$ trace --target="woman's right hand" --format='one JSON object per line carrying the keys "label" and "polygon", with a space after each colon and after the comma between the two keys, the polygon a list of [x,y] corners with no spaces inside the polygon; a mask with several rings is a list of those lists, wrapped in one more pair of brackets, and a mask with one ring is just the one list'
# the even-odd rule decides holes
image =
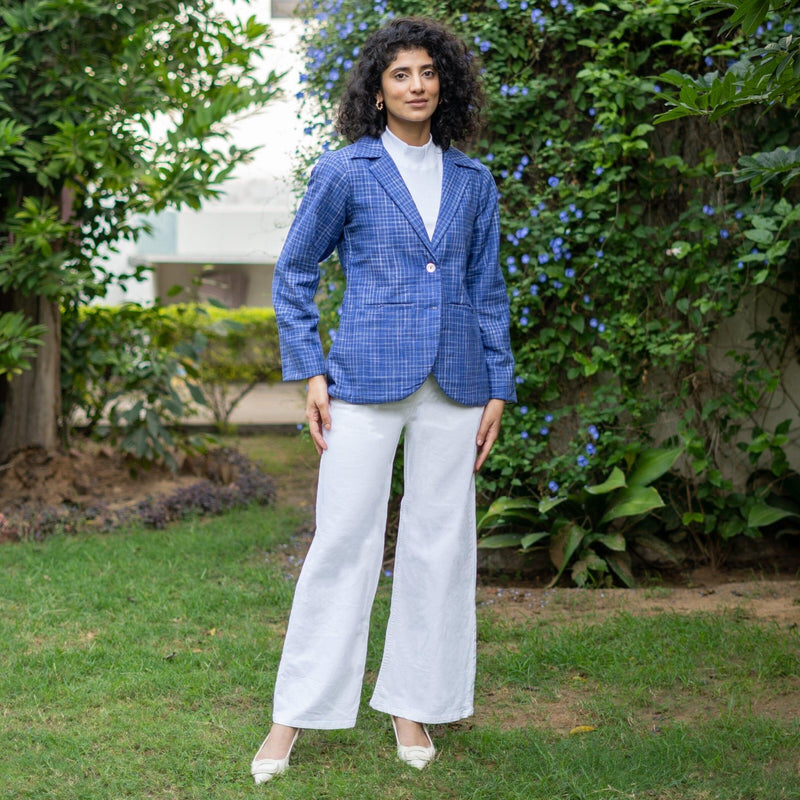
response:
{"label": "woman's right hand", "polygon": [[328,431],[331,427],[330,404],[327,381],[325,375],[317,375],[308,379],[308,383],[306,403],[306,416],[308,420],[311,436],[319,456],[327,447],[323,435],[323,428]]}

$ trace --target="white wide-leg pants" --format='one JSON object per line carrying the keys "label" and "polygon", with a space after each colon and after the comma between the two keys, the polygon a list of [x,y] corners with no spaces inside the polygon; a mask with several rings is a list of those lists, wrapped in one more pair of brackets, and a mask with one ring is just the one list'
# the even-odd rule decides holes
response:
{"label": "white wide-leg pants", "polygon": [[462,406],[449,399],[431,376],[419,390],[404,400],[385,404],[355,405],[332,399],[330,430],[325,433],[327,448],[321,459],[316,511],[316,531],[297,584],[275,688],[273,721],[294,727],[323,729],[352,728],[357,718],[366,658],[370,615],[382,563],[385,527],[394,455],[401,433],[405,429],[404,486],[394,570],[391,607],[381,667],[370,705],[379,711],[425,723],[447,723],[472,715],[476,654],[475,605],[476,553],[474,467],[477,434],[483,408]]}

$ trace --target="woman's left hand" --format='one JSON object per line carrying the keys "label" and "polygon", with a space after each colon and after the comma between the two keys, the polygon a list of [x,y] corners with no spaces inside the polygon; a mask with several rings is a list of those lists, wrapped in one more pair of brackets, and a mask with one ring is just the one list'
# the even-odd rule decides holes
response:
{"label": "woman's left hand", "polygon": [[501,419],[506,401],[498,399],[491,399],[485,406],[482,416],[476,441],[478,452],[474,468],[476,472],[481,468],[499,435]]}

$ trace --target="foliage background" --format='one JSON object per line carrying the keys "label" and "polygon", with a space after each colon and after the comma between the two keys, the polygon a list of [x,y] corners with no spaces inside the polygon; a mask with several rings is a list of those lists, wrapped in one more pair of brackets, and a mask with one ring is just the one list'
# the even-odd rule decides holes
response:
{"label": "foliage background", "polygon": [[[746,37],[739,29],[722,37],[726,15],[713,10],[699,20],[687,0],[582,4],[568,0],[473,2],[322,0],[304,4],[306,60],[302,96],[308,136],[301,179],[321,149],[340,146],[332,130],[335,101],[368,33],[395,15],[426,15],[447,22],[464,36],[482,62],[489,99],[481,139],[461,145],[490,168],[497,179],[503,228],[501,254],[510,294],[519,401],[507,414],[504,441],[495,451],[479,486],[486,500],[509,494],[529,498],[527,530],[550,529],[558,501],[573,497],[587,483],[602,481],[615,466],[627,475],[639,454],[653,443],[681,447],[685,455],[658,484],[666,504],[656,515],[625,530],[628,543],[658,534],[662,558],[675,561],[689,553],[715,562],[724,557],[726,541],[739,534],[760,535],[752,509],[768,502],[796,512],[797,485],[785,453],[800,434],[796,404],[781,381],[794,362],[798,327],[797,242],[799,211],[791,184],[768,183],[757,188],[723,177],[743,154],[799,145],[795,114],[777,98],[769,108],[738,107],[714,121],[685,116],[654,126],[654,116],[667,110],[661,85],[674,74],[736,71],[741,54],[791,35],[800,22],[790,5]],[[335,261],[325,267],[324,331],[334,337],[342,286]],[[618,530],[618,521],[601,523],[580,506],[577,519],[587,534]],[[768,410],[781,395],[790,402],[784,418],[774,419]],[[598,575],[608,569],[602,557],[592,563]],[[593,552],[605,557],[607,549],[594,543]],[[717,332],[734,320],[725,338]]]}

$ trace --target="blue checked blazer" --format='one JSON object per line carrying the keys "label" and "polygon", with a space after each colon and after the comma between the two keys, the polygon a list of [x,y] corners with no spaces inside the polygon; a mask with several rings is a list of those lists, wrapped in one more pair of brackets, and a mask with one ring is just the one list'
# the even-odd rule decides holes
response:
{"label": "blue checked blazer", "polygon": [[[273,285],[273,302],[278,323],[284,380],[299,380],[325,373],[331,396],[353,403],[393,402],[412,394],[432,374],[448,397],[468,407],[482,405],[492,398],[514,401],[513,361],[509,340],[509,302],[498,260],[499,222],[496,185],[489,171],[452,147],[443,152],[443,195],[433,239],[429,238],[415,204],[395,164],[379,139],[364,137],[351,145],[322,155],[312,172],[307,189],[277,263]],[[319,264],[337,248],[346,281],[340,324],[328,356],[324,358],[318,331],[319,314],[314,299],[320,278]]]}

